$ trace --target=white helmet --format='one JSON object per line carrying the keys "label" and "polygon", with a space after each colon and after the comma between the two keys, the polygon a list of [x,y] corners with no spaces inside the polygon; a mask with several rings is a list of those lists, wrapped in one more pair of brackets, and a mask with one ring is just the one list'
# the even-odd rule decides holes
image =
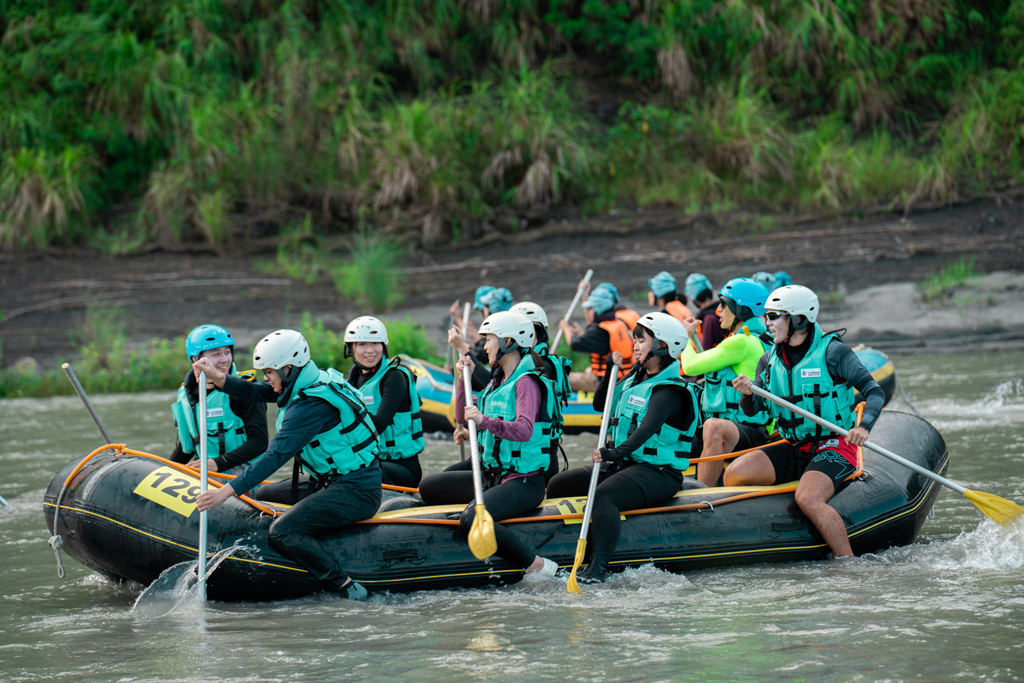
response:
{"label": "white helmet", "polygon": [[523,314],[534,323],[541,324],[546,330],[549,326],[546,314],[543,308],[532,302],[520,302],[511,307],[510,311]]}
{"label": "white helmet", "polygon": [[[815,293],[807,287],[800,285],[789,285],[773,290],[765,303],[765,311],[779,311],[790,315],[791,319],[795,316],[801,315],[806,317],[808,322],[815,323],[819,308],[819,300]],[[799,329],[794,322],[794,329]]]}
{"label": "white helmet", "polygon": [[686,329],[682,322],[668,314],[660,312],[652,312],[641,317],[635,325],[643,327],[651,332],[656,340],[667,344],[667,349],[661,350],[656,343],[651,353],[659,356],[668,354],[673,359],[678,358],[685,347],[688,337]]}
{"label": "white helmet", "polygon": [[[535,334],[533,322],[521,313],[508,311],[491,314],[482,324],[479,329],[479,334],[493,334],[499,338],[499,348],[505,354],[517,348],[521,348],[528,352],[535,344]],[[514,344],[508,347],[505,346],[504,338],[510,338],[514,339]]]}
{"label": "white helmet", "polygon": [[346,343],[353,342],[378,342],[385,345],[388,344],[388,335],[386,327],[379,319],[369,316],[361,316],[350,322],[346,328],[343,341]]}
{"label": "white helmet", "polygon": [[283,329],[272,333],[257,343],[253,354],[254,368],[279,370],[288,365],[299,367],[305,366],[310,361],[310,356],[308,344],[302,334],[295,330]]}

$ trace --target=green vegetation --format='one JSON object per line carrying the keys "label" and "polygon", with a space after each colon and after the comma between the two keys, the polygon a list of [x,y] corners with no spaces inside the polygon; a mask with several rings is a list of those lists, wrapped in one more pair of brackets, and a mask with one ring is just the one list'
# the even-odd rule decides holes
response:
{"label": "green vegetation", "polygon": [[[170,340],[152,340],[136,347],[127,343],[120,309],[96,306],[90,308],[76,336],[81,344],[80,359],[73,366],[86,394],[173,390],[179,386],[188,368],[184,356],[185,341],[183,337]],[[56,369],[40,374],[28,374],[9,369],[0,372],[0,398],[41,397],[73,394],[73,388],[62,370]],[[305,313],[298,328],[309,341],[313,361],[320,367],[333,367],[347,373],[353,361],[344,357],[344,345],[341,335],[327,329],[322,320]],[[393,356],[401,353],[440,364],[444,362],[420,325],[408,317],[403,321],[388,322],[389,340],[389,353]],[[238,356],[236,363],[240,371],[251,366],[249,357]]]}
{"label": "green vegetation", "polygon": [[[942,267],[938,273],[928,277],[918,285],[924,302],[944,302],[951,296],[955,289],[966,286],[973,279],[985,273],[975,268],[975,256],[967,257],[962,254],[958,261]],[[958,301],[958,309],[963,307]]]}
{"label": "green vegetation", "polygon": [[[80,243],[119,255],[153,243],[206,242],[217,248],[251,236],[281,233],[283,245],[298,214],[314,216],[307,232],[353,234],[356,249],[379,232],[428,246],[471,238],[488,229],[516,231],[566,205],[588,213],[618,206],[672,205],[694,212],[742,206],[780,213],[948,202],[1024,184],[1024,0],[868,3],[861,0],[678,0],[654,2],[594,0],[428,0],[226,3],[191,0],[94,0],[88,3],[5,0],[0,25],[0,250]],[[373,284],[354,294],[382,310],[390,305]],[[356,255],[338,284],[348,288],[361,259]]]}

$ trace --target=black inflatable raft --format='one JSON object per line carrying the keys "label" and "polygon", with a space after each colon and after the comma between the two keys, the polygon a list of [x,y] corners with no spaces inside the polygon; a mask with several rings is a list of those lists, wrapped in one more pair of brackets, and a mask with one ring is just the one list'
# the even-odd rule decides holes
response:
{"label": "black inflatable raft", "polygon": [[[45,493],[44,509],[48,527],[53,531],[57,499],[61,496],[56,533],[63,538],[63,551],[104,576],[149,584],[171,565],[197,558],[198,514],[192,501],[199,490],[198,478],[159,459],[110,446],[92,455],[72,477],[82,458],[59,471]],[[794,503],[794,484],[769,487],[704,488],[687,478],[687,487],[663,508],[627,513],[612,569],[649,564],[674,572],[727,565],[822,559],[829,549]],[[408,591],[517,582],[523,571],[494,556],[488,564],[474,559],[467,547],[453,539],[461,506],[424,507],[411,495],[391,494],[375,518],[322,538],[352,575],[372,591]],[[320,590],[306,570],[268,548],[266,538],[272,515],[234,497],[224,505],[209,512],[209,552],[241,545],[208,579],[208,598],[225,601],[262,601],[295,598]],[[864,476],[852,482],[831,501],[846,523],[854,552],[861,554],[912,543],[934,502],[940,485],[866,449],[863,455]],[[584,498],[547,500],[530,517],[506,522],[530,539],[540,553],[569,568],[575,556]],[[936,473],[944,473],[949,459],[943,439],[929,423],[909,414],[884,411],[871,435],[874,442]]]}

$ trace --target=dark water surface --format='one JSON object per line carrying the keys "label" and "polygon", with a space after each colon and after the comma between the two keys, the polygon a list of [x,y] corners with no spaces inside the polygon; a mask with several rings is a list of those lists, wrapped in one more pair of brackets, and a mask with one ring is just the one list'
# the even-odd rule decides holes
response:
{"label": "dark water surface", "polygon": [[[328,681],[332,680],[657,681],[794,681],[1017,680],[1024,675],[1024,526],[1004,528],[982,520],[971,502],[945,489],[915,545],[856,560],[750,566],[673,575],[648,567],[628,571],[580,596],[566,594],[563,579],[547,579],[502,589],[434,591],[403,595],[375,595],[365,605],[321,596],[283,603],[197,605],[190,599],[166,617],[132,608],[143,587],[110,583],[65,556],[66,578],[58,579],[42,511],[43,489],[62,464],[101,445],[101,438],[77,398],[0,400],[0,494],[12,504],[0,512],[0,681]],[[951,452],[949,476],[970,488],[1024,503],[1024,352],[987,355],[899,358],[895,362],[914,405],[942,432]],[[173,442],[169,394],[94,396],[96,407],[114,438],[139,450],[167,454]],[[458,459],[458,448],[439,440],[429,442],[424,469],[429,474]],[[581,463],[597,436],[570,437],[569,457]]]}

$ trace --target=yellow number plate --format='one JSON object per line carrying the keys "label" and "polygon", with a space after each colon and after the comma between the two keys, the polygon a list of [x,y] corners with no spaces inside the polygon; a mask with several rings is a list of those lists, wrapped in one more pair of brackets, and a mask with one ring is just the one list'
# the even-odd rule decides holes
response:
{"label": "yellow number plate", "polygon": [[143,479],[135,489],[135,493],[188,518],[196,508],[195,501],[201,490],[198,478],[187,475],[173,468],[165,466],[155,470]]}
{"label": "yellow number plate", "polygon": [[[584,510],[587,498],[583,497],[584,498],[564,499],[557,500],[556,506],[562,515],[569,515],[582,514]],[[582,525],[582,518],[564,519],[563,524],[570,525],[575,524]],[[620,515],[620,519],[624,521],[626,516]]]}

